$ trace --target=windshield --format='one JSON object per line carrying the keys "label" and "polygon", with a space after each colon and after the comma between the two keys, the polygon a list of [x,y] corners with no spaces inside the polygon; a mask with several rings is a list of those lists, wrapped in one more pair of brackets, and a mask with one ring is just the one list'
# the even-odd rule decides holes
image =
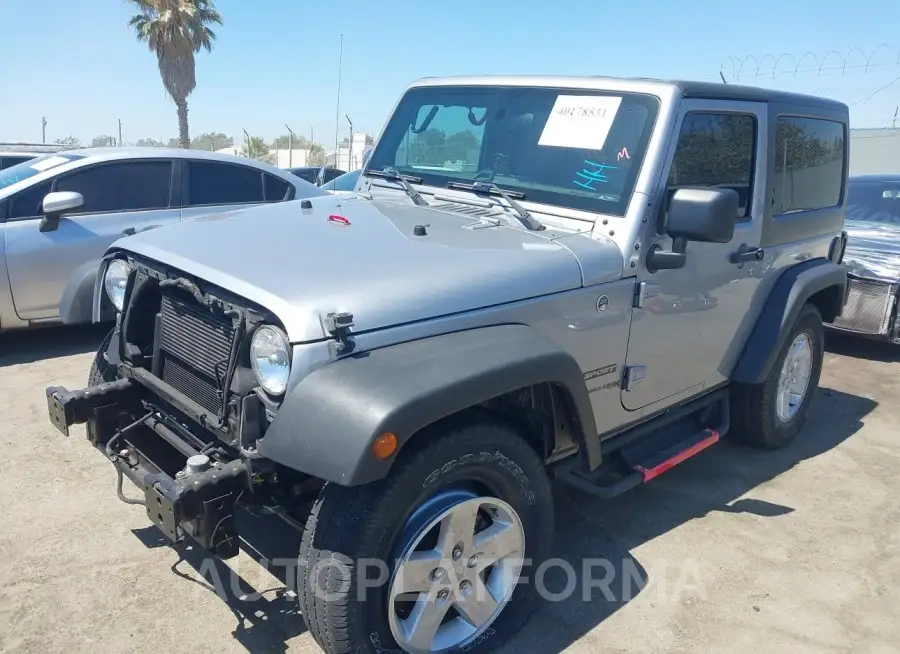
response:
{"label": "windshield", "polygon": [[66,153],[57,153],[55,154],[48,154],[13,166],[0,171],[0,190],[52,168],[83,158],[83,155],[79,155]]}
{"label": "windshield", "polygon": [[849,183],[847,206],[845,212],[845,221],[896,225],[900,226],[900,180],[891,182],[859,181]]}
{"label": "windshield", "polygon": [[360,170],[345,173],[335,178],[324,186],[329,190],[346,191],[352,191],[354,190],[361,172]]}
{"label": "windshield", "polygon": [[453,182],[470,184],[476,180],[492,181],[505,189],[523,194],[525,200],[593,212],[624,215],[654,125],[659,103],[656,97],[629,93],[525,87],[458,87],[416,87],[405,94],[385,129],[365,169],[395,168],[399,173],[419,178],[427,185],[445,187]]}

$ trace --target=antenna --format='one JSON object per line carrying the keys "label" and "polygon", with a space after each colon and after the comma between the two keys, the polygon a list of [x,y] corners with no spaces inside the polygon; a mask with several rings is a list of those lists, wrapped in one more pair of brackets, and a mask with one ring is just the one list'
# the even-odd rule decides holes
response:
{"label": "antenna", "polygon": [[721,70],[720,69],[719,74],[723,84],[727,84],[727,82]]}
{"label": "antenna", "polygon": [[339,152],[338,148],[339,136],[339,125],[340,103],[341,82],[342,62],[343,40],[343,34],[340,34],[340,41],[339,62],[336,107],[335,120],[335,160],[334,167],[338,168],[338,158]]}

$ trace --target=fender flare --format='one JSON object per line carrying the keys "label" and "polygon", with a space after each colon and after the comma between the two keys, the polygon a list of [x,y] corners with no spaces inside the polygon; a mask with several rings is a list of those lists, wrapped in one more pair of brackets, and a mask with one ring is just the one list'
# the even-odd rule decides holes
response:
{"label": "fender flare", "polygon": [[97,259],[86,262],[78,267],[71,276],[64,290],[60,300],[59,313],[61,321],[67,325],[91,322],[102,322],[107,319],[114,320],[115,314],[99,316],[99,320],[95,320],[94,303],[98,278],[98,272],[103,260]]}
{"label": "fender flare", "polygon": [[[821,312],[825,322],[831,322],[839,316],[846,300],[847,278],[846,268],[827,259],[819,258],[804,261],[785,270],[775,282],[731,375],[732,381],[756,385],[766,379],[794,324],[803,305],[812,298]],[[824,296],[813,297],[828,289],[835,289]]]}
{"label": "fender flare", "polygon": [[258,446],[259,454],[278,463],[320,479],[349,487],[385,478],[396,455],[383,462],[372,454],[371,445],[378,436],[389,431],[397,436],[400,450],[413,435],[436,421],[513,390],[544,382],[556,383],[566,391],[570,411],[587,464],[599,465],[600,449],[592,408],[582,372],[572,355],[530,327],[519,325],[502,325],[446,334],[354,354],[315,370],[292,387]]}

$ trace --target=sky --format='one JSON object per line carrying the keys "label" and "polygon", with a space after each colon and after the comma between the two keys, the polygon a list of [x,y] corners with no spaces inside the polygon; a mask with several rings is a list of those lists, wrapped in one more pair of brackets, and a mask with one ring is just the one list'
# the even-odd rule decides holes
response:
{"label": "sky", "polygon": [[[417,0],[316,2],[308,0],[216,0],[224,21],[213,53],[197,55],[197,88],[189,99],[191,133],[223,132],[241,141],[244,130],[268,140],[286,132],[285,125],[326,145],[335,141],[335,115],[340,139],[350,131],[345,114],[353,120],[354,130],[377,135],[406,84],[425,76],[519,73],[658,77],[720,81],[720,70],[728,81],[834,97],[851,105],[851,122],[858,127],[890,127],[900,100],[900,3],[868,0],[762,0],[728,3],[711,0],[629,0],[619,3],[602,0],[456,0],[452,2]],[[128,0],[0,0],[0,42],[5,59],[0,94],[0,141],[41,142],[42,116],[47,118],[47,141],[72,135],[87,143],[96,135],[117,135],[120,118],[125,142],[147,137],[166,141],[177,134],[177,114],[160,81],[154,55],[136,41],[127,21],[136,10]],[[340,41],[343,33],[340,104],[337,95]]]}

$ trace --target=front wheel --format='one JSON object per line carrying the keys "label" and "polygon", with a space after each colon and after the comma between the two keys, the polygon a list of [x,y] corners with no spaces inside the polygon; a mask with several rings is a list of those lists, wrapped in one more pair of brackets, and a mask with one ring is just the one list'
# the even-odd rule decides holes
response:
{"label": "front wheel", "polygon": [[355,489],[327,483],[318,498],[302,537],[298,583],[301,609],[310,633],[328,654],[402,652],[413,654],[491,651],[518,631],[527,621],[537,596],[532,577],[539,564],[549,555],[553,532],[553,508],[550,486],[539,455],[508,426],[487,420],[452,425],[420,436],[402,453],[387,479]]}

